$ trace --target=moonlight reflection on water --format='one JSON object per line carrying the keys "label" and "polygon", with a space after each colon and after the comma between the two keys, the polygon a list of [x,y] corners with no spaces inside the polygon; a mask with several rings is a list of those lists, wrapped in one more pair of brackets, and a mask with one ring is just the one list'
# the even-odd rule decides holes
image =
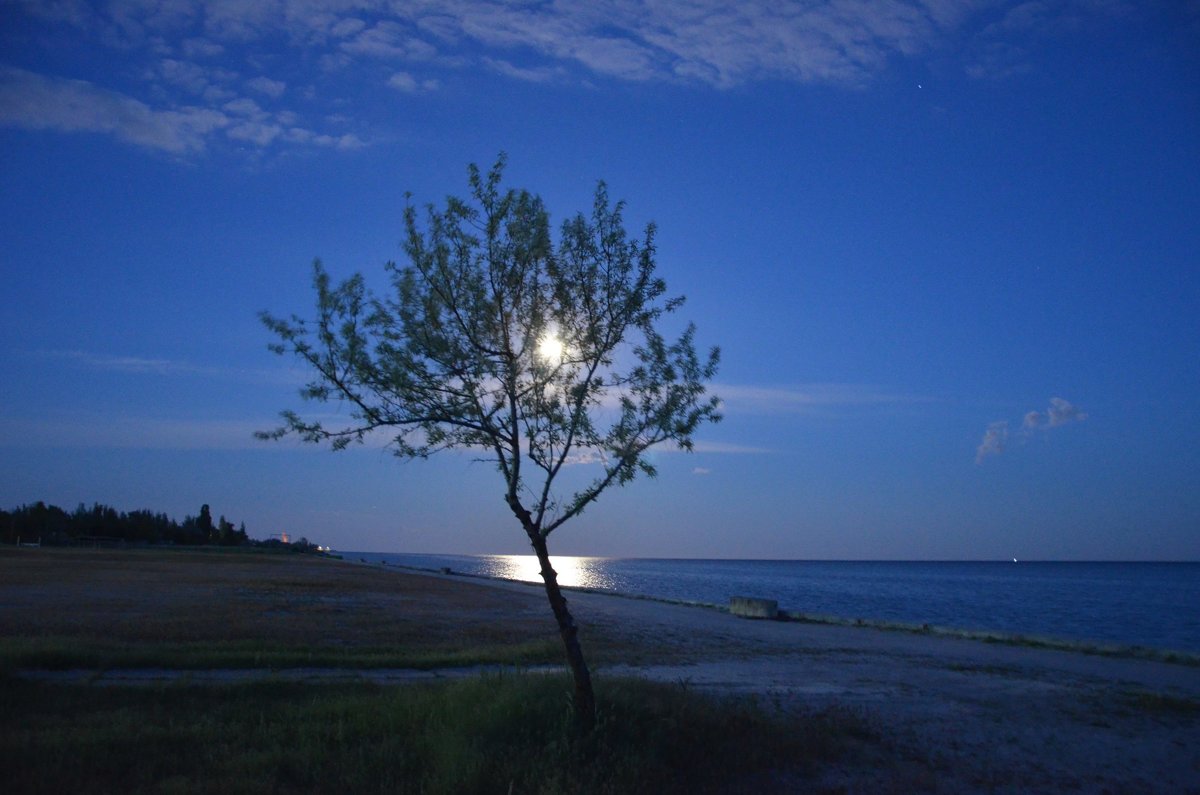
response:
{"label": "moonlight reflection on water", "polygon": [[[550,560],[560,585],[591,588],[606,589],[614,587],[612,581],[603,569],[604,558],[563,556],[551,556]],[[484,572],[486,576],[541,583],[540,565],[535,555],[490,555],[482,558]]]}

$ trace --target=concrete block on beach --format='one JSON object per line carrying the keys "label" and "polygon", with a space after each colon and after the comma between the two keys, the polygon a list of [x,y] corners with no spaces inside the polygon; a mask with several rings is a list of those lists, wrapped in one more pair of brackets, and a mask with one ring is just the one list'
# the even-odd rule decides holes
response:
{"label": "concrete block on beach", "polygon": [[778,610],[777,601],[757,598],[738,596],[733,596],[730,600],[730,613],[736,616],[749,618],[774,619],[778,617]]}

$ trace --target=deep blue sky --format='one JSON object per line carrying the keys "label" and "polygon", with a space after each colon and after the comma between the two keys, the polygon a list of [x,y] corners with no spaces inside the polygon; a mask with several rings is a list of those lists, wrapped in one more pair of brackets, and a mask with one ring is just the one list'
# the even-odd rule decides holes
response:
{"label": "deep blue sky", "polygon": [[597,179],[626,201],[629,225],[659,224],[659,268],[707,345],[720,344],[726,421],[701,433],[695,454],[657,453],[660,477],[611,494],[552,538],[552,552],[623,556],[954,559],[1200,559],[1200,4],[1045,2],[476,2],[112,0],[102,3],[0,0],[0,254],[5,300],[0,319],[0,506],[44,500],[70,508],[80,501],[194,514],[203,502],[262,537],[283,530],[343,549],[481,553],[526,551],[495,469],[454,453],[403,464],[376,447],[342,453],[251,438],[285,408],[298,408],[303,371],[269,353],[257,311],[308,313],[310,262],[319,255],[336,276],[360,270],[382,287],[382,263],[398,258],[405,191],[420,204],[466,193],[466,165],[509,153],[508,183],[540,193],[558,221],[587,208]]}

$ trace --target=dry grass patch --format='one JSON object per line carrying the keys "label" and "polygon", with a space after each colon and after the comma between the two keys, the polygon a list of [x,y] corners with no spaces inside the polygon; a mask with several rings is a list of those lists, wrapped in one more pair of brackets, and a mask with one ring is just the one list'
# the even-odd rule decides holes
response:
{"label": "dry grass patch", "polygon": [[143,550],[0,549],[0,657],[8,666],[29,664],[29,654],[57,667],[108,660],[110,664],[160,664],[202,667],[217,665],[332,664],[411,665],[423,658],[451,662],[502,661],[509,652],[517,662],[556,661],[560,653],[553,621],[541,595],[502,592],[473,584],[395,572],[313,556],[259,553]]}

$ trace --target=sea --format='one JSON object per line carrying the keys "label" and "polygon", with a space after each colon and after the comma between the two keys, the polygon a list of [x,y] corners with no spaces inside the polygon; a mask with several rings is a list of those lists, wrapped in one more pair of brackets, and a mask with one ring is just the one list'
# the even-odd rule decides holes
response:
{"label": "sea", "polygon": [[[650,559],[553,556],[552,562],[562,585],[668,600],[727,605],[731,595],[775,599],[781,610],[837,620],[927,625],[943,629],[986,632],[1105,646],[1137,647],[1200,654],[1200,562],[930,562]],[[541,583],[538,564],[533,555],[438,555],[343,552],[345,559],[436,571],[447,568],[461,574]]]}

